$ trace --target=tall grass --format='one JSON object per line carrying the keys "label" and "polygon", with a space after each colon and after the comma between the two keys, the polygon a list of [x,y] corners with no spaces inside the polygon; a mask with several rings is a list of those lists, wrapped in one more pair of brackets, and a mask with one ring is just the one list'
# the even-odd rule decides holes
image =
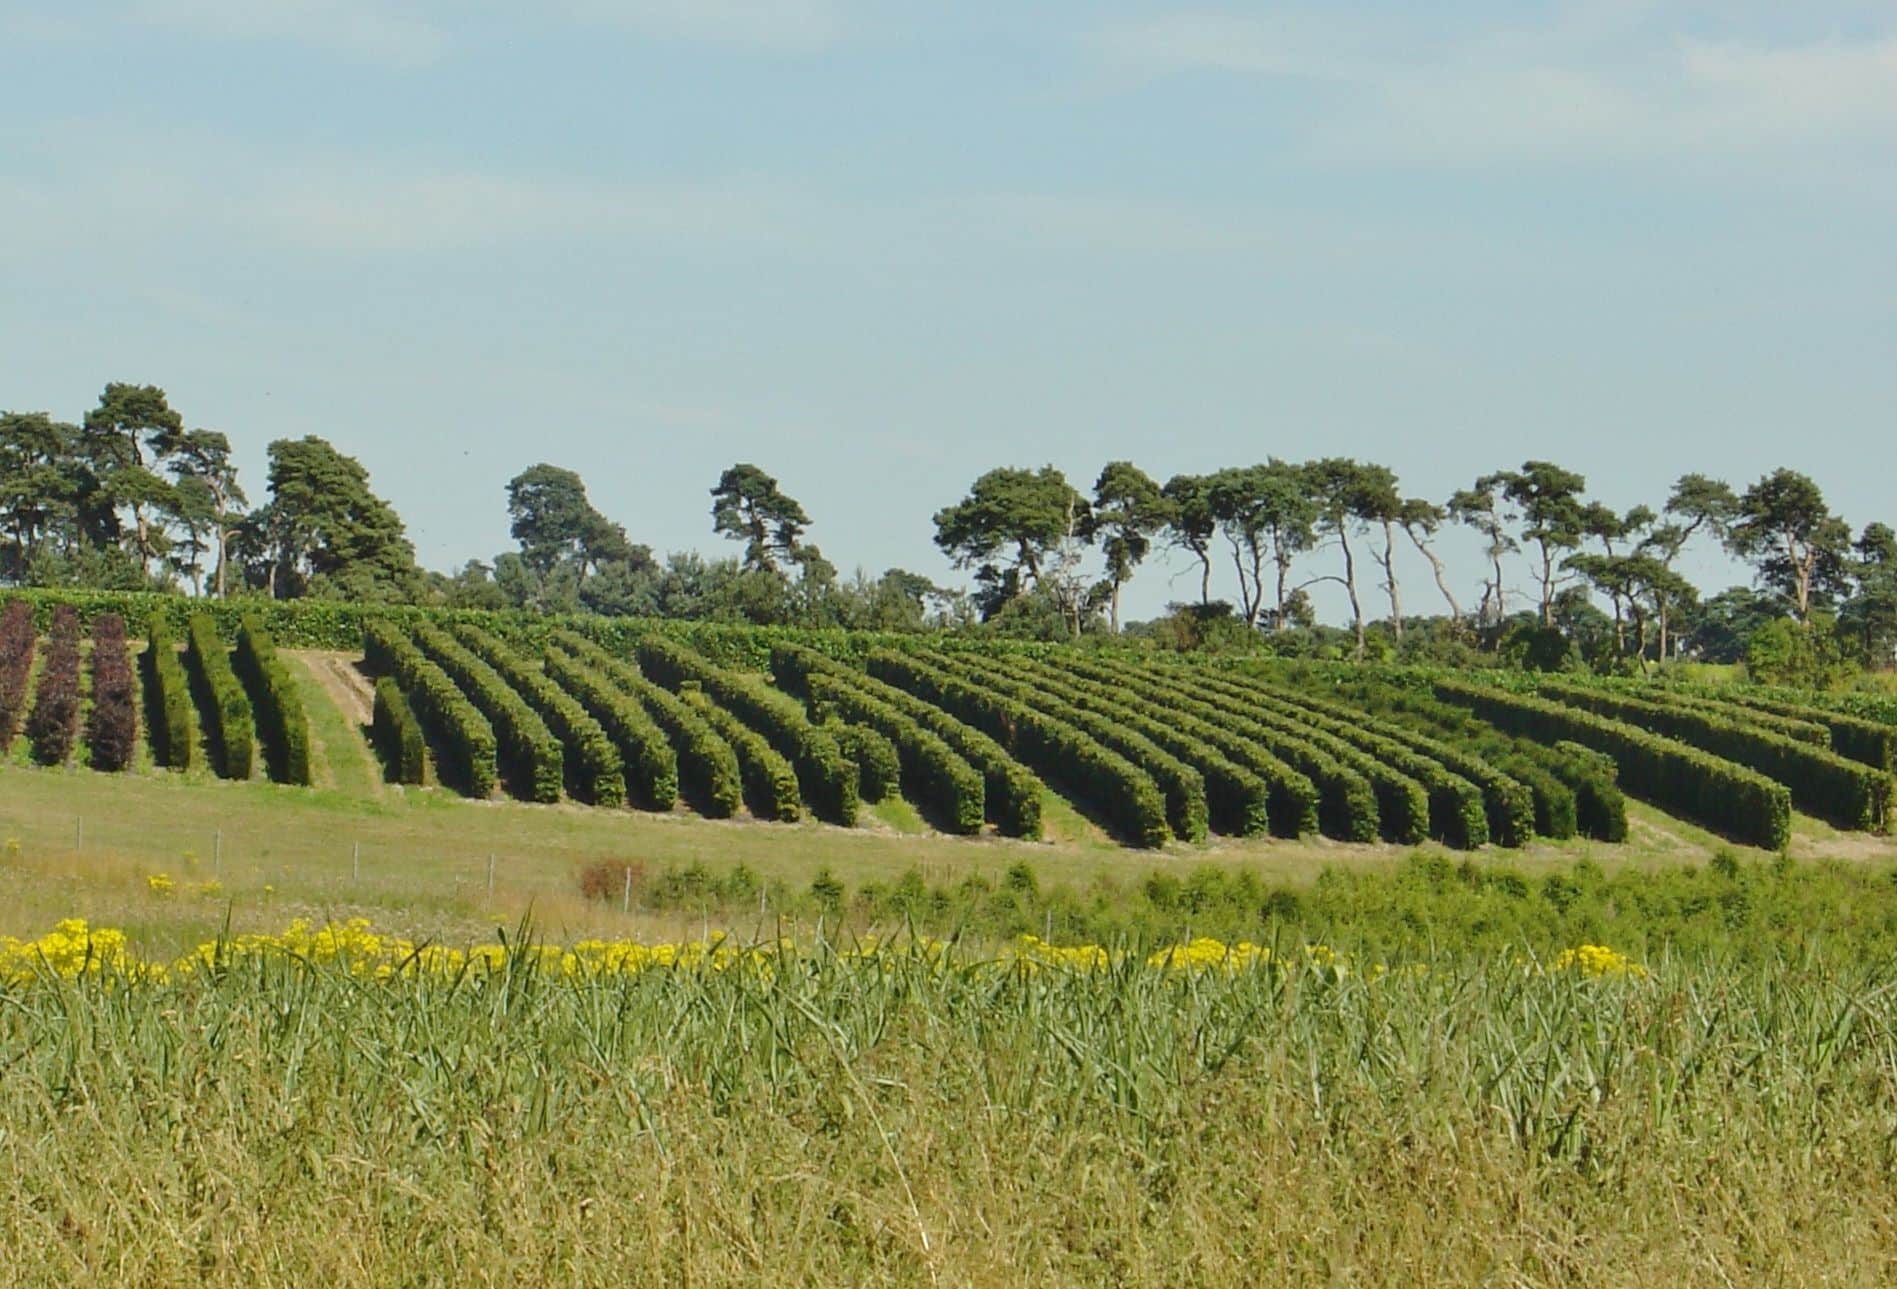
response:
{"label": "tall grass", "polygon": [[1804,952],[1740,966],[1718,954],[1648,962],[1648,974],[1593,978],[1495,953],[1445,953],[1388,973],[1314,965],[1288,945],[1288,968],[1158,972],[1134,956],[1105,971],[1027,970],[898,951],[861,958],[820,945],[772,957],[769,970],[666,969],[620,978],[563,978],[519,954],[491,973],[374,981],[276,956],[244,959],[225,972],[157,986],[54,981],[0,987],[0,1272],[12,1281],[401,1283],[461,1276],[494,1283],[1208,1283],[1273,1281],[1874,1280],[1893,1258],[1892,1178],[1897,1175],[1897,1011],[1885,966]]}

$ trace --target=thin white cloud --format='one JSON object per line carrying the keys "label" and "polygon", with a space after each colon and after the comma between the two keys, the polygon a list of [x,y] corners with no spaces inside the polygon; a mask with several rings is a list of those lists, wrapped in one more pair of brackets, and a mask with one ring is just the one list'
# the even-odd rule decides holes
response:
{"label": "thin white cloud", "polygon": [[128,12],[138,21],[197,33],[214,39],[242,41],[285,41],[318,46],[357,59],[400,66],[424,65],[440,57],[447,45],[443,28],[421,14],[422,6],[379,3],[375,0],[135,0]]}
{"label": "thin white cloud", "polygon": [[1477,162],[1497,160],[1654,158],[1693,155],[1736,156],[1897,132],[1897,35],[1789,43],[1691,38],[1653,26],[1645,10],[1583,5],[1540,27],[1448,33],[1366,29],[1324,16],[1283,9],[1267,19],[1195,12],[1109,27],[1095,35],[1094,46],[1115,67],[1147,74],[1221,72],[1316,84],[1317,111],[1303,127],[1308,148],[1322,156],[1370,160]]}
{"label": "thin white cloud", "polygon": [[563,8],[577,18],[658,36],[732,45],[779,53],[805,53],[823,49],[839,41],[845,28],[842,11],[833,0],[565,0]]}

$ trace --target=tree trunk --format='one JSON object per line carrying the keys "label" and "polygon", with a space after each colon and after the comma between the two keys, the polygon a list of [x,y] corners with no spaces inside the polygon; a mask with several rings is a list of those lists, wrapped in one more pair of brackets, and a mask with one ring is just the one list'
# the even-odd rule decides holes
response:
{"label": "tree trunk", "polygon": [[1202,566],[1201,587],[1201,608],[1209,607],[1209,584],[1212,568],[1209,551],[1201,550],[1198,554]]}
{"label": "tree trunk", "polygon": [[1400,647],[1403,641],[1403,621],[1397,579],[1394,571],[1393,560],[1394,530],[1392,521],[1384,520],[1383,525],[1385,540],[1381,560],[1386,578],[1386,586],[1391,608],[1391,622],[1395,642]]}
{"label": "tree trunk", "polygon": [[1413,529],[1405,524],[1405,531],[1416,548],[1431,565],[1435,581],[1440,591],[1451,610],[1452,624],[1459,624],[1461,616],[1459,605],[1446,583],[1444,565],[1441,559],[1418,537]]}
{"label": "tree trunk", "polygon": [[1365,631],[1362,612],[1355,583],[1354,557],[1342,524],[1337,527],[1345,564],[1345,583],[1352,612],[1355,637],[1355,659],[1361,661],[1365,652]]}
{"label": "tree trunk", "polygon": [[1120,633],[1120,598],[1122,582],[1117,579],[1112,583],[1112,588],[1109,607],[1110,615],[1110,632],[1116,636]]}

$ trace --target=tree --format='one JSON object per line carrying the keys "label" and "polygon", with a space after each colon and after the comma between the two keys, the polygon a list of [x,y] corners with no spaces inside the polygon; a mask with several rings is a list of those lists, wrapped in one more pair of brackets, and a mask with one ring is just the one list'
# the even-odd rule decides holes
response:
{"label": "tree", "polygon": [[1023,581],[1058,598],[1064,593],[1055,584],[1071,570],[1071,550],[1090,525],[1089,503],[1054,466],[1049,465],[1035,471],[1006,467],[990,470],[976,480],[966,498],[935,513],[935,543],[960,568],[975,568],[984,618],[990,618],[1027,589]]}
{"label": "tree", "polygon": [[794,562],[802,534],[811,521],[799,503],[783,493],[775,479],[750,463],[738,463],[725,470],[711,492],[714,502],[711,512],[716,533],[745,543],[744,567],[750,571],[776,572],[778,559]]}
{"label": "tree", "polygon": [[398,601],[412,598],[419,587],[419,573],[402,522],[390,506],[371,491],[365,467],[320,437],[306,436],[298,440],[275,440],[268,445],[270,502],[246,521],[264,554],[266,582],[273,598],[307,594],[370,601]]}
{"label": "tree", "polygon": [[1229,543],[1239,583],[1242,617],[1248,627],[1255,627],[1264,602],[1263,567],[1268,559],[1275,568],[1275,593],[1272,626],[1275,631],[1285,629],[1290,569],[1296,556],[1314,547],[1317,515],[1302,468],[1272,457],[1263,465],[1223,469],[1209,478],[1208,491],[1211,513]]}
{"label": "tree", "polygon": [[1335,538],[1343,555],[1344,575],[1335,579],[1344,586],[1351,610],[1355,657],[1361,661],[1365,651],[1365,625],[1356,583],[1355,555],[1350,540],[1352,530],[1382,514],[1394,515],[1399,505],[1395,477],[1386,467],[1362,464],[1350,458],[1327,458],[1305,465],[1303,472],[1316,514],[1316,530]]}
{"label": "tree", "polygon": [[[214,593],[219,598],[226,596],[230,541],[243,519],[242,508],[248,501],[238,482],[227,436],[217,432],[199,429],[177,435],[167,446],[177,494],[174,505],[194,547],[202,536],[208,535],[217,557],[212,580]],[[205,551],[197,550],[193,557],[194,561]]]}
{"label": "tree", "polygon": [[1171,511],[1161,487],[1130,462],[1120,461],[1108,463],[1095,482],[1091,529],[1099,541],[1106,558],[1110,597],[1109,621],[1112,634],[1120,634],[1120,591],[1150,550],[1153,536],[1165,527]]}
{"label": "tree", "polygon": [[1750,587],[1732,587],[1710,598],[1702,605],[1686,638],[1687,648],[1703,661],[1721,664],[1735,663],[1743,660],[1748,639],[1765,623],[1783,617],[1784,605],[1778,597],[1765,595]]}
{"label": "tree", "polygon": [[1520,548],[1507,531],[1500,507],[1498,477],[1491,475],[1478,479],[1472,488],[1456,491],[1448,500],[1446,508],[1449,516],[1462,525],[1475,529],[1485,540],[1484,552],[1491,565],[1493,578],[1485,581],[1482,599],[1478,612],[1482,622],[1491,629],[1499,627],[1506,615],[1502,557]]}
{"label": "tree", "polygon": [[[1706,530],[1723,539],[1737,507],[1737,499],[1728,484],[1694,473],[1680,477],[1662,511],[1667,521],[1654,525],[1641,543],[1639,550],[1656,558],[1669,576],[1664,584],[1691,591],[1690,585],[1673,573],[1673,565],[1693,537]],[[1675,609],[1693,597],[1671,594],[1657,600],[1658,654],[1663,661],[1671,656],[1670,633]]]}
{"label": "tree", "polygon": [[[1651,527],[1656,517],[1653,511],[1645,506],[1636,506],[1621,516],[1607,506],[1598,502],[1586,504],[1581,511],[1581,531],[1601,543],[1607,565],[1590,561],[1586,567],[1573,560],[1564,561],[1564,566],[1585,573],[1589,565],[1597,570],[1614,565],[1620,558],[1615,543],[1629,539],[1637,539]],[[1601,578],[1591,575],[1588,580],[1610,597],[1613,610],[1614,637],[1617,653],[1625,654],[1624,610],[1626,597],[1631,594],[1629,576]]]}
{"label": "tree", "polygon": [[8,537],[0,552],[0,579],[22,582],[36,558],[56,540],[69,548],[75,537],[77,486],[74,467],[79,430],[75,426],[55,421],[46,413],[0,413],[0,525]]}
{"label": "tree", "polygon": [[147,448],[160,460],[171,452],[183,430],[182,418],[169,405],[165,392],[159,387],[114,382],[106,385],[98,406],[87,413],[82,428],[81,449],[96,481],[95,506],[112,511],[130,509],[134,528],[128,540],[134,555],[145,569],[163,551],[162,536],[153,522],[154,513],[170,503],[170,485],[145,465]]}
{"label": "tree", "polygon": [[[1386,467],[1378,465],[1362,466],[1352,510],[1355,517],[1365,523],[1377,525],[1381,529],[1382,545],[1373,554],[1384,575],[1384,588],[1389,601],[1391,630],[1395,642],[1400,648],[1404,635],[1403,615],[1394,557],[1396,528],[1401,524],[1409,502],[1401,498],[1395,474]],[[1359,654],[1362,647],[1359,629]]]}
{"label": "tree", "polygon": [[1520,471],[1500,472],[1477,482],[1478,491],[1496,490],[1513,508],[1512,518],[1522,525],[1522,540],[1535,546],[1538,556],[1539,607],[1543,626],[1554,624],[1553,605],[1555,593],[1563,579],[1557,576],[1557,556],[1580,546],[1585,515],[1581,494],[1585,488],[1585,477],[1548,462],[1526,461]]}
{"label": "tree", "polygon": [[1838,616],[1839,629],[1851,634],[1864,666],[1883,669],[1897,664],[1897,534],[1887,524],[1868,524],[1854,546],[1850,571],[1854,592]]}
{"label": "tree", "polygon": [[1735,517],[1727,528],[1726,541],[1733,554],[1753,564],[1762,583],[1787,597],[1799,622],[1810,622],[1814,591],[1826,595],[1843,589],[1851,537],[1846,524],[1831,513],[1818,486],[1806,475],[1782,467],[1757,481],[1738,500]]}
{"label": "tree", "polygon": [[1168,480],[1162,491],[1168,509],[1164,531],[1167,542],[1175,548],[1189,550],[1201,565],[1200,607],[1209,606],[1209,587],[1212,565],[1210,552],[1212,540],[1218,530],[1218,521],[1212,510],[1209,478],[1200,475],[1178,474]]}
{"label": "tree", "polygon": [[1459,629],[1463,612],[1446,581],[1444,564],[1430,543],[1448,514],[1447,509],[1421,498],[1410,498],[1403,502],[1398,512],[1397,521],[1416,549],[1430,564],[1435,582],[1450,610],[1451,626]]}

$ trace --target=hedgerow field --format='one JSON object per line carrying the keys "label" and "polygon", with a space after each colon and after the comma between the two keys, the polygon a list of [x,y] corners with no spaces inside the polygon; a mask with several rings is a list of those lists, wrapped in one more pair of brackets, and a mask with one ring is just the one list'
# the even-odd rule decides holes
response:
{"label": "hedgerow field", "polygon": [[1201,1282],[1273,1278],[1418,1283],[1668,1279],[1875,1282],[1897,1262],[1891,1208],[1897,1071],[1888,967],[1897,949],[1897,848],[1888,837],[1897,716],[1878,700],[1761,688],[1201,657],[976,639],[30,592],[0,604],[0,1266],[16,1282],[320,1279],[364,1284],[437,1279],[832,1283]]}

